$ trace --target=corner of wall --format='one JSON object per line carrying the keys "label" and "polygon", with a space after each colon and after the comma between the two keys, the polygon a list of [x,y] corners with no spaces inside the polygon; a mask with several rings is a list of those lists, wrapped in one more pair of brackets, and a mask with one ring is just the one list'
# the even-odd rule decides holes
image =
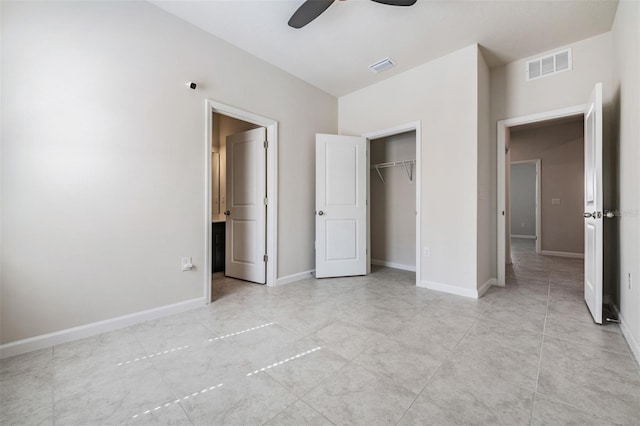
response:
{"label": "corner of wall", "polygon": [[479,293],[486,291],[487,285],[496,274],[492,272],[495,267],[496,250],[495,243],[495,220],[494,183],[495,168],[493,149],[491,144],[490,115],[490,70],[479,45],[476,45],[477,61],[477,192],[476,261],[477,286]]}

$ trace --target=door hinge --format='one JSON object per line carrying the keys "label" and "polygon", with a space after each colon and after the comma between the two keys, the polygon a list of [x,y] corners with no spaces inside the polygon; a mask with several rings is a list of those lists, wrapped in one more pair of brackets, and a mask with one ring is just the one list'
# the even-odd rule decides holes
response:
{"label": "door hinge", "polygon": [[263,257],[263,261],[266,262],[268,262],[268,256],[266,253]]}
{"label": "door hinge", "polygon": [[268,141],[265,140],[263,144],[264,148],[268,148]]}
{"label": "door hinge", "polygon": [[265,206],[268,205],[268,199],[266,196],[264,199],[264,204]]}

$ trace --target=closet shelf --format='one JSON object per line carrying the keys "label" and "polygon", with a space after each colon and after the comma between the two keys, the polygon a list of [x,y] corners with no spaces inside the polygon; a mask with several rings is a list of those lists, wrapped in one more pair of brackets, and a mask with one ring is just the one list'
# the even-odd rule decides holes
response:
{"label": "closet shelf", "polygon": [[403,166],[411,182],[413,181],[413,170],[412,166],[416,164],[416,160],[402,160],[404,161],[384,162],[385,163],[372,164],[370,168],[375,169],[382,183],[385,183],[384,179],[380,171],[380,169],[386,168],[393,167]]}

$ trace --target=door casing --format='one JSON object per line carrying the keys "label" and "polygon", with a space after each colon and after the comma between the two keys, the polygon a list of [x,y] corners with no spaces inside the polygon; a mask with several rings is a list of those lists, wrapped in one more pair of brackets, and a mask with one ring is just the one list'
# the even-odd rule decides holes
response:
{"label": "door casing", "polygon": [[507,233],[506,224],[506,180],[505,176],[506,168],[506,147],[507,133],[511,127],[527,124],[547,121],[562,118],[576,116],[584,116],[586,109],[586,104],[584,104],[565,108],[498,121],[497,126],[497,257],[497,286],[505,286],[505,266],[507,258],[506,247],[506,237]]}
{"label": "door casing", "polygon": [[370,163],[370,141],[412,131],[415,131],[416,145],[415,151],[416,155],[416,160],[413,180],[415,184],[416,208],[416,247],[416,285],[419,285],[421,274],[421,205],[421,157],[422,153],[421,146],[421,121],[415,121],[390,128],[363,134],[362,136],[367,139],[367,238],[367,274],[371,273],[371,237],[370,224],[371,220],[370,185],[371,174]]}
{"label": "door casing", "polygon": [[[205,103],[205,152],[210,153],[213,130],[213,112],[267,128],[268,147],[266,157],[266,190],[268,202],[267,207],[266,234],[267,241],[266,252],[268,259],[266,269],[266,285],[275,287],[277,278],[277,217],[278,195],[277,190],[278,166],[277,162],[278,144],[278,121],[209,99]],[[204,229],[210,229],[211,225],[211,155],[205,155],[205,194]],[[204,261],[204,289],[206,300],[211,302],[211,261]],[[211,233],[207,231],[205,241],[205,259],[211,259],[212,243]]]}

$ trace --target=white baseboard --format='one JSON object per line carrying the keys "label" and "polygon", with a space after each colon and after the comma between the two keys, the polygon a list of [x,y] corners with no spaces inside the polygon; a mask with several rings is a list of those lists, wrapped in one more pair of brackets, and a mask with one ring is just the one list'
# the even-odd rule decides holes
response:
{"label": "white baseboard", "polygon": [[410,265],[402,264],[375,259],[371,259],[371,264],[397,269],[415,272],[416,270],[415,264],[414,266]]}
{"label": "white baseboard", "polygon": [[50,347],[56,345],[69,342],[126,327],[132,325],[205,306],[207,303],[206,297],[202,297],[181,302],[110,319],[87,324],[51,333],[46,334],[0,345],[0,359],[22,354],[33,351]]}
{"label": "white baseboard", "polygon": [[277,286],[291,283],[305,279],[309,278],[313,278],[315,273],[315,269],[306,271],[290,275],[278,278],[275,285]]}
{"label": "white baseboard", "polygon": [[418,287],[425,288],[433,290],[466,297],[477,299],[478,297],[478,293],[477,289],[469,289],[431,281],[427,281],[423,280],[423,281],[418,282]]}
{"label": "white baseboard", "polygon": [[478,294],[478,298],[482,297],[488,290],[491,286],[498,285],[498,281],[497,278],[491,278],[481,286],[479,287],[477,292]]}
{"label": "white baseboard", "polygon": [[621,331],[627,342],[632,352],[635,357],[637,363],[640,365],[640,343],[633,335],[627,323],[624,318],[620,313],[618,307],[614,304],[612,304],[618,319],[620,320],[620,327]]}
{"label": "white baseboard", "polygon": [[584,254],[582,253],[562,252],[558,251],[541,250],[541,254],[543,255],[560,257],[584,259]]}
{"label": "white baseboard", "polygon": [[535,240],[538,238],[534,235],[528,235],[510,234],[511,238],[524,239],[531,239]]}

